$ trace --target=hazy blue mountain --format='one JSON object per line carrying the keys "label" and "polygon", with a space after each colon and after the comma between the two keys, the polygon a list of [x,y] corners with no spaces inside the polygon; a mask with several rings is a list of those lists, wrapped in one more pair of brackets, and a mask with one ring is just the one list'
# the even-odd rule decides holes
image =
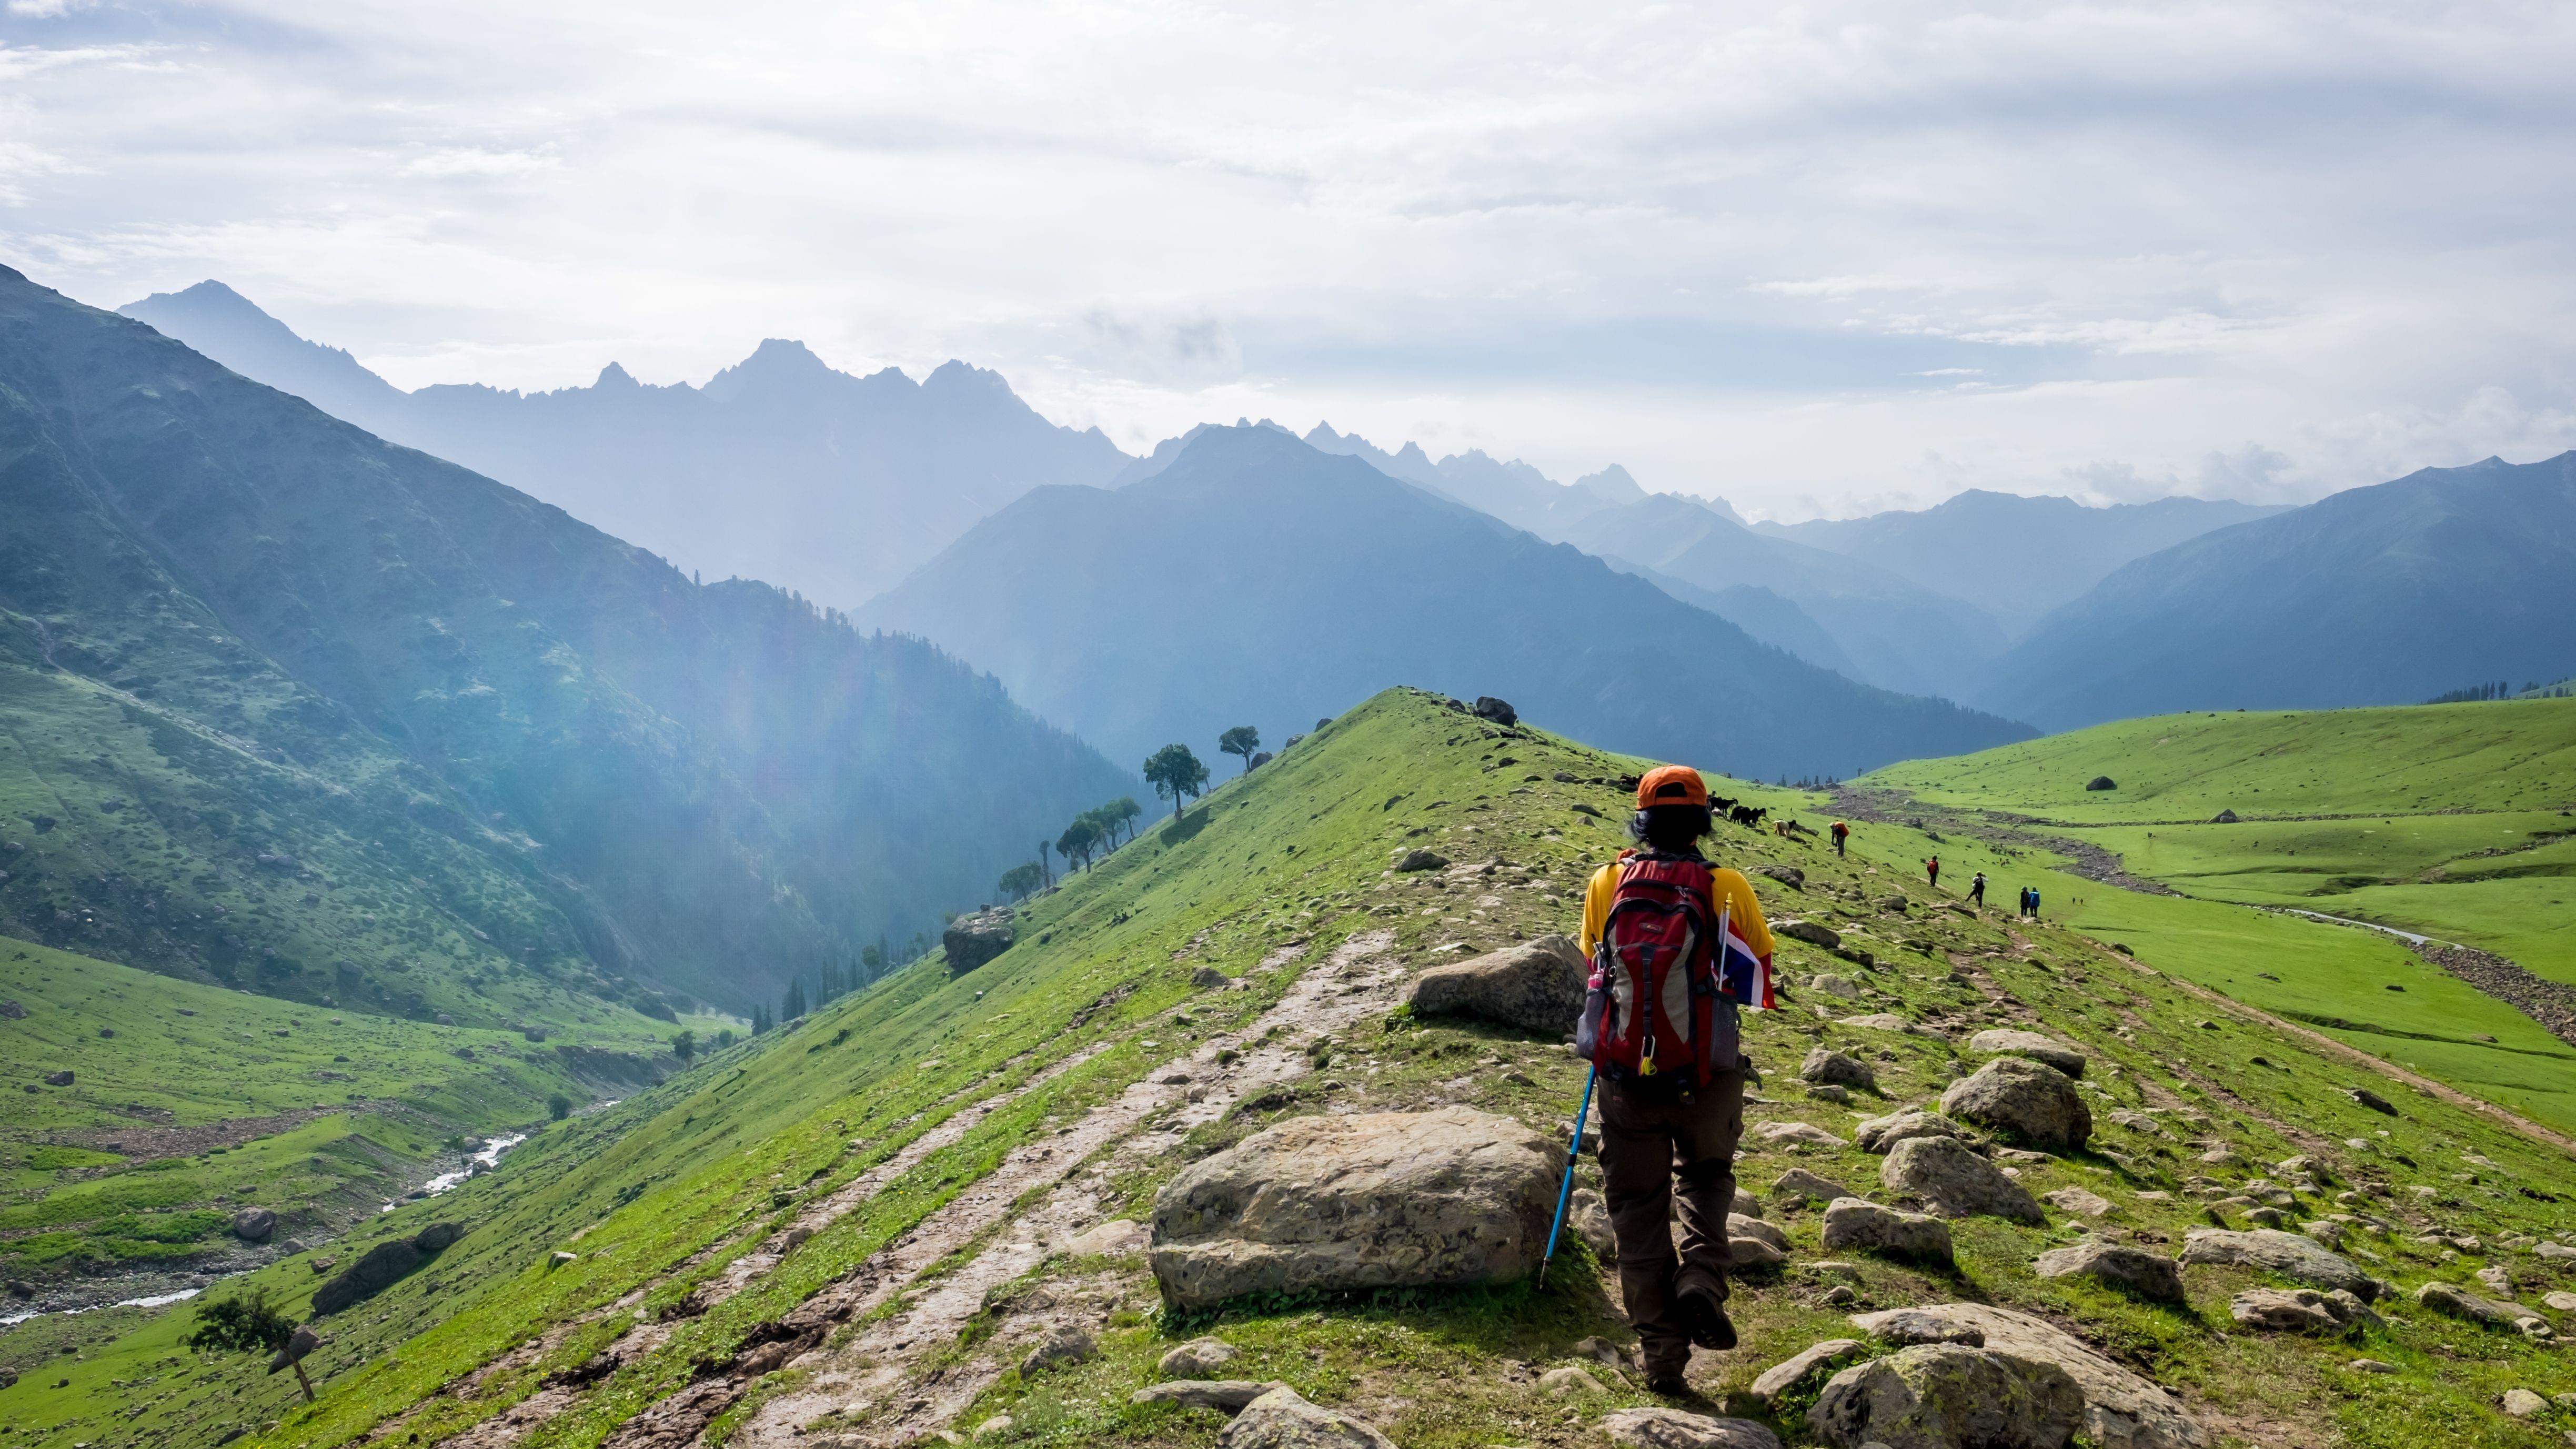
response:
{"label": "hazy blue mountain", "polygon": [[[1392,455],[1354,434],[1343,434],[1321,422],[1304,437],[1306,442],[1322,451],[1359,457],[1389,476],[1413,482],[1551,541],[1561,541],[1578,522],[1603,510],[1640,501],[1648,495],[1623,466],[1614,463],[1571,484],[1559,484],[1522,460],[1498,461],[1478,449],[1433,461],[1417,443],[1409,442]],[[1736,516],[1722,500],[1706,500],[1707,505],[1731,518]]]}
{"label": "hazy blue mountain", "polygon": [[1669,574],[1611,555],[1598,555],[1615,569],[1644,578],[1672,596],[1736,624],[1757,641],[1785,651],[1809,663],[1858,679],[1860,670],[1828,632],[1796,604],[1769,589],[1752,585],[1736,585],[1720,590],[1705,589]]}
{"label": "hazy blue mountain", "polygon": [[2426,469],[2394,481],[2339,493],[2309,506],[2210,532],[2122,567],[2082,597],[2050,614],[1998,664],[1983,701],[2052,729],[2186,709],[2307,708],[2414,702],[2468,683],[2561,678],[2576,664],[2576,451],[2542,462],[2512,466],[2496,458],[2455,469]]}
{"label": "hazy blue mountain", "polygon": [[800,343],[773,339],[702,387],[643,385],[612,362],[592,386],[525,394],[469,384],[397,390],[341,352],[305,341],[218,282],[207,282],[119,309],[245,375],[301,397],[384,438],[460,462],[710,577],[756,577],[842,607],[877,594],[959,535],[973,522],[1037,484],[1104,482],[1131,461],[1100,433],[1058,427],[1022,403],[999,375],[951,360],[917,383],[893,368],[862,377],[832,370]]}
{"label": "hazy blue mountain", "polygon": [[1858,519],[1756,524],[1756,531],[1859,559],[1941,594],[1969,602],[1993,617],[2009,636],[2019,637],[2051,609],[2075,598],[2122,565],[2212,530],[2285,511],[2287,506],[2175,497],[2140,504],[2088,507],[2062,497],[2035,497],[1971,489],[1927,510],[1885,512]]}
{"label": "hazy blue mountain", "polygon": [[903,585],[860,611],[863,622],[920,634],[990,666],[1020,699],[1127,760],[1177,738],[1204,752],[1224,727],[1251,722],[1273,743],[1394,683],[1509,699],[1530,721],[1617,747],[1755,775],[1853,772],[1871,763],[2025,737],[2024,727],[1949,705],[1866,687],[1756,642],[1739,628],[1569,547],[1549,543],[1350,458],[1325,454],[1272,427],[1203,428],[1160,472],[1117,489],[1039,488],[986,520]]}
{"label": "hazy blue mountain", "polygon": [[1788,601],[1832,639],[1854,679],[1903,693],[1958,698],[1978,682],[2006,642],[1998,625],[1976,607],[1906,580],[1872,564],[1754,531],[1689,496],[1660,494],[1592,514],[1571,528],[1565,540],[1597,556],[1616,557],[1717,595],[1741,587],[1760,588]]}
{"label": "hazy blue mountain", "polygon": [[990,899],[993,879],[1076,811],[1134,788],[1133,777],[1011,702],[996,682],[917,640],[871,636],[785,592],[752,582],[699,586],[666,562],[467,469],[382,440],[224,368],[140,323],[82,306],[0,268],[0,709],[14,743],[0,765],[0,930],[183,975],[396,1005],[446,1000],[420,983],[445,981],[463,1014],[494,1016],[551,987],[631,997],[648,983],[743,1008],[804,971]]}

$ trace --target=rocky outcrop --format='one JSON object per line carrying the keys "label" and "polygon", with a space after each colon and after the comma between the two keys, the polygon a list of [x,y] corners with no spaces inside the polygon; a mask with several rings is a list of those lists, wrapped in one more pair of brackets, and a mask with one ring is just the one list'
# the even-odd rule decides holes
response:
{"label": "rocky outcrop", "polygon": [[2151,1300],[2170,1303],[2183,1303],[2186,1297],[2177,1262],[2165,1256],[2094,1237],[2068,1247],[2040,1253],[2033,1268],[2043,1279],[2084,1275]]}
{"label": "rocky outcrop", "polygon": [[1002,954],[1013,942],[1012,912],[1009,907],[996,907],[986,911],[960,916],[948,924],[942,936],[950,976],[959,976],[976,969]]}
{"label": "rocky outcrop", "polygon": [[1875,1091],[1877,1085],[1874,1071],[1867,1063],[1846,1054],[1819,1047],[1810,1051],[1799,1067],[1799,1076],[1808,1083],[1838,1085]]}
{"label": "rocky outcrop", "polygon": [[274,1231],[277,1221],[275,1212],[265,1207],[250,1207],[239,1210],[232,1215],[229,1226],[234,1236],[242,1241],[255,1243],[267,1241]]}
{"label": "rocky outcrop", "polygon": [[1138,1404],[1170,1404],[1177,1407],[1214,1410],[1231,1415],[1238,1413],[1269,1390],[1287,1387],[1283,1382],[1271,1381],[1183,1379],[1156,1383],[1130,1394],[1130,1402]]}
{"label": "rocky outcrop", "polygon": [[1467,1016],[1553,1037],[1573,1031],[1584,998],[1585,962],[1572,937],[1553,934],[1467,960],[1429,968],[1406,985],[1404,1000],[1418,1014]]}
{"label": "rocky outcrop", "polygon": [[1751,1386],[1751,1394],[1766,1404],[1770,1404],[1782,1394],[1811,1379],[1836,1360],[1852,1354],[1866,1346],[1858,1339],[1832,1339],[1817,1343],[1757,1375]]}
{"label": "rocky outcrop", "polygon": [[1096,1356],[1097,1348],[1091,1334],[1077,1326],[1060,1325],[1042,1337],[1021,1360],[1020,1371],[1024,1378],[1032,1376],[1055,1364],[1081,1362]]}
{"label": "rocky outcrop", "polygon": [[1392,869],[1400,873],[1414,873],[1446,868],[1450,863],[1448,859],[1430,850],[1418,848],[1397,853],[1392,862]]}
{"label": "rocky outcrop", "polygon": [[2514,1329],[2534,1338],[2548,1338],[2554,1332],[2541,1314],[2516,1303],[2490,1299],[2454,1285],[2436,1281],[2424,1284],[2417,1292],[2417,1302],[2426,1308],[2452,1316]]}
{"label": "rocky outcrop", "polygon": [[1850,1321],[1865,1332],[1879,1336],[1881,1323],[1902,1315],[1915,1320],[1934,1320],[1977,1330],[1987,1348],[2055,1364],[2075,1381],[2085,1400],[2083,1434],[2102,1449],[2202,1449],[2211,1442],[2206,1430],[2182,1410],[2177,1400],[2147,1379],[2093,1351],[2088,1345],[2039,1318],[1982,1304],[1950,1303],[1852,1316]]}
{"label": "rocky outcrop", "polygon": [[2040,1062],[2061,1072],[2071,1078],[2080,1078],[2087,1062],[2085,1054],[2069,1045],[2039,1033],[2015,1029],[1993,1029],[1976,1033],[1968,1043],[1970,1050],[1982,1053],[2019,1056]]}
{"label": "rocky outcrop", "polygon": [[1820,922],[1796,918],[1785,918],[1769,924],[1773,936],[1784,936],[1831,950],[1840,947],[1841,938],[1838,932]]}
{"label": "rocky outcrop", "polygon": [[1918,1200],[1938,1216],[1953,1218],[1988,1214],[2036,1226],[2045,1221],[2043,1212],[2029,1193],[1956,1138],[1931,1136],[1906,1139],[1889,1152],[1881,1171],[1882,1185],[1892,1192]]}
{"label": "rocky outcrop", "polygon": [[2064,1211],[2086,1217],[2098,1218],[2106,1216],[2115,1210],[2114,1204],[2089,1190],[2078,1186],[2069,1186],[2042,1195],[2042,1200]]}
{"label": "rocky outcrop", "polygon": [[1781,1449],[1777,1436],[1768,1428],[1751,1420],[1710,1417],[1662,1407],[1620,1410],[1603,1416],[1598,1425],[1612,1444],[1625,1449]]}
{"label": "rocky outcrop", "polygon": [[1964,1135],[1960,1128],[1945,1117],[1919,1109],[1910,1109],[1862,1121],[1855,1130],[1856,1142],[1865,1150],[1878,1153],[1889,1152],[1899,1143],[1912,1138],[1934,1136],[1957,1138]]}
{"label": "rocky outcrop", "polygon": [[432,1223],[410,1237],[379,1244],[315,1289],[311,1302],[312,1317],[323,1317],[367,1300],[427,1263],[461,1234],[462,1226],[452,1223]]}
{"label": "rocky outcrop", "polygon": [[1827,1251],[1864,1250],[1912,1259],[1951,1262],[1953,1246],[1948,1224],[1932,1216],[1893,1209],[1853,1197],[1842,1197],[1831,1202],[1824,1216],[1821,1245]]}
{"label": "rocky outcrop", "polygon": [[1454,1107],[1428,1112],[1292,1118],[1183,1170],[1156,1195],[1150,1261],[1163,1296],[1176,1309],[1197,1310],[1246,1294],[1459,1285],[1511,1281],[1536,1269],[1553,1214],[1561,1148],[1508,1118]]}
{"label": "rocky outcrop", "polygon": [[1218,1438],[1219,1449],[1396,1449],[1392,1441],[1371,1425],[1340,1412],[1310,1403],[1289,1386],[1271,1388],[1249,1402]]}
{"label": "rocky outcrop", "polygon": [[2304,1288],[2291,1290],[2251,1289],[2232,1296],[2229,1314],[2238,1324],[2260,1331],[2340,1335],[2378,1321],[2377,1317],[2356,1295],[2341,1291],[2326,1293]]}
{"label": "rocky outcrop", "polygon": [[1920,1345],[1842,1371],[1829,1380],[1807,1418],[1818,1439],[1839,1449],[1877,1443],[1892,1449],[2064,1449],[2083,1420],[2084,1397],[2070,1375],[2053,1364],[1993,1350],[1952,1345]]}
{"label": "rocky outcrop", "polygon": [[2327,1290],[2343,1289],[2367,1301],[2378,1294],[2378,1282],[2350,1261],[2305,1236],[2266,1228],[2247,1231],[2196,1228],[2189,1230],[2180,1259],[2181,1264],[2239,1265],[2257,1267],[2309,1286]]}
{"label": "rocky outcrop", "polygon": [[1942,1094],[1941,1107],[1944,1115],[1989,1127],[2026,1146],[2049,1151],[2070,1151],[2082,1148],[2091,1131],[2091,1113],[2070,1078],[2057,1069],[2023,1057],[2005,1056],[1990,1060],[1971,1076],[1951,1084]]}

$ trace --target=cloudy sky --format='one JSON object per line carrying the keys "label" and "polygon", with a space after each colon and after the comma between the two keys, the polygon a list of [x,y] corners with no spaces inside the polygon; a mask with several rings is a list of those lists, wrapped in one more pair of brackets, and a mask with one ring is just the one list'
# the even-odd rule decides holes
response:
{"label": "cloudy sky", "polygon": [[536,388],[585,382],[613,358],[647,381],[702,380],[767,336],[796,337],[848,370],[965,358],[997,369],[1059,421],[1098,425],[1133,452],[1198,420],[1256,416],[1527,458],[1563,478],[1620,460],[1650,487],[1712,493],[1783,518],[1925,504],[1971,485],[2122,500],[2179,491],[2284,500],[2497,453],[2521,462],[2576,446],[2576,15],[2562,0],[2161,3],[1478,4],[674,4],[0,0],[0,261],[105,307],[213,276],[405,386],[457,380]]}

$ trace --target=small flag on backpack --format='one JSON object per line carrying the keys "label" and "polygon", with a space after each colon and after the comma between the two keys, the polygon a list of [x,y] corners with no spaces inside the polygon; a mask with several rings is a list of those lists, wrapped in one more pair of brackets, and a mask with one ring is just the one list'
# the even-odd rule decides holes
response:
{"label": "small flag on backpack", "polygon": [[1717,936],[1717,974],[1720,993],[1744,1008],[1756,1010],[1777,1009],[1771,962],[1767,955],[1757,954],[1738,931],[1728,911],[1722,909]]}

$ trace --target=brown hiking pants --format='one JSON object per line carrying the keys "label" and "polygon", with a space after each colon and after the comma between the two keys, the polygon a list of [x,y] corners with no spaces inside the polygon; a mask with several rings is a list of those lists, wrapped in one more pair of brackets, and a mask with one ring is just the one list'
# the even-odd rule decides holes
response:
{"label": "brown hiking pants", "polygon": [[[1662,1087],[1603,1078],[1598,1092],[1602,1124],[1600,1153],[1608,1212],[1613,1226],[1622,1299],[1629,1322],[1639,1335],[1644,1366],[1650,1375],[1680,1372],[1692,1349],[1677,1298],[1686,1292],[1726,1299],[1729,1253],[1726,1223],[1735,1191],[1733,1160],[1742,1131],[1745,1076],[1740,1068],[1699,1089],[1687,1100]],[[1670,1228],[1677,1180],[1682,1232],[1678,1257]]]}

